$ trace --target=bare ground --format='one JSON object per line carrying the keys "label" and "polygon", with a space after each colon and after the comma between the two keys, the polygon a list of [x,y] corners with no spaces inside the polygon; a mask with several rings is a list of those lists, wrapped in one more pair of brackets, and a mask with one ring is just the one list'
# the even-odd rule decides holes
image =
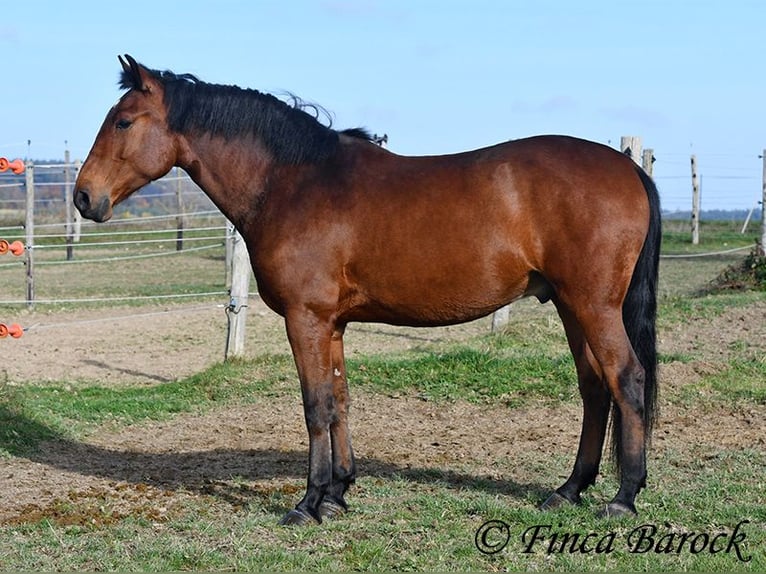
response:
{"label": "bare ground", "polygon": [[[50,441],[32,457],[4,460],[0,469],[0,523],[15,523],[56,516],[65,502],[88,507],[110,498],[113,516],[140,514],[156,520],[185,497],[213,493],[235,504],[278,488],[288,493],[304,480],[307,440],[298,396],[279,395],[250,406],[223,409],[203,415],[182,415],[168,422],[144,424],[94,436],[83,442]],[[577,405],[533,406],[519,409],[463,403],[432,403],[413,396],[389,396],[353,391],[352,428],[361,476],[404,474],[414,469],[440,469],[455,473],[455,477],[486,476],[511,490],[515,487],[535,490],[534,475],[522,465],[498,466],[497,461],[552,453],[574,456],[581,414]],[[159,307],[155,309],[30,313],[19,318],[28,331],[20,340],[2,340],[6,384],[53,380],[80,380],[111,384],[154,384],[187,376],[222,358],[226,327],[223,309],[210,305]],[[693,355],[694,362],[672,362],[661,365],[661,385],[666,388],[691,384],[733,353],[761,353],[766,350],[766,303],[758,303],[742,309],[733,309],[716,318],[679,326],[659,334],[662,352]],[[672,404],[663,404],[652,456],[659,457],[668,449],[680,452],[692,432],[697,444],[718,448],[766,448],[766,406],[732,407],[701,415]],[[488,318],[464,326],[436,329],[404,329],[378,325],[353,326],[347,337],[347,355],[409,349],[466,339],[489,330]],[[256,300],[250,302],[248,354],[289,353],[281,320]],[[519,308],[522,322],[524,313],[553,313],[551,306],[530,308],[525,301]],[[246,494],[232,482],[232,476],[247,482]]]}

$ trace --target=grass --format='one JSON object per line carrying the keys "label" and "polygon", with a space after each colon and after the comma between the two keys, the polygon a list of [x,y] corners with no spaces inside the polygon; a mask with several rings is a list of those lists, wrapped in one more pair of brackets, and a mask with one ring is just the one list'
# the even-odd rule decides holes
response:
{"label": "grass", "polygon": [[477,403],[490,403],[499,402],[514,407],[522,406],[531,398],[549,401],[571,400],[577,391],[571,383],[575,377],[574,365],[570,355],[560,355],[552,359],[541,350],[517,359],[504,357],[495,351],[463,347],[458,347],[447,352],[425,353],[419,356],[390,357],[376,356],[349,362],[349,368],[356,373],[354,385],[367,385],[373,392],[390,393],[415,393],[429,400],[464,400]]}
{"label": "grass", "polygon": [[[544,514],[534,508],[571,466],[573,451],[564,456],[545,448],[491,461],[492,472],[479,471],[469,461],[442,468],[394,467],[363,470],[352,494],[352,511],[341,519],[306,528],[288,529],[274,526],[284,511],[294,505],[303,488],[304,478],[278,473],[264,485],[242,476],[221,477],[222,488],[190,483],[155,485],[128,483],[102,491],[74,492],[28,514],[25,520],[0,525],[0,570],[102,570],[111,571],[260,570],[587,571],[689,571],[766,572],[766,453],[761,443],[735,449],[690,437],[684,448],[654,449],[650,454],[650,483],[638,499],[640,518],[621,521],[596,520],[595,513],[614,493],[618,484],[608,469],[584,498],[582,506]],[[140,428],[149,421],[169,420],[184,413],[204,413],[287,395],[300,402],[292,359],[283,354],[211,366],[193,377],[159,385],[107,387],[74,381],[1,387],[0,398],[0,451],[6,459],[37,456],[51,439],[86,445],[89,437],[126,427]],[[508,409],[578,403],[574,371],[560,326],[539,315],[497,337],[484,336],[447,347],[427,348],[405,354],[355,356],[348,364],[355,395],[417,396],[437,404],[464,400],[478,408],[501,405]],[[731,344],[731,358],[714,363],[690,383],[663,389],[661,396],[696,417],[722,409],[763,411],[766,395],[763,343],[744,339]],[[715,275],[711,268],[663,260],[664,291],[659,310],[660,331],[765,301],[764,293],[743,292],[689,296]],[[476,532],[488,520],[503,520],[510,536],[501,550],[492,555],[480,553],[475,544]],[[712,553],[701,543],[718,535],[727,541],[736,528],[745,538],[732,551]],[[699,361],[695,351],[661,355],[662,364]],[[572,537],[589,535],[589,546],[571,546]],[[532,528],[545,536],[526,551]],[[651,546],[639,534],[655,527]],[[639,539],[644,541],[647,552],[633,552]],[[686,545],[677,550],[683,534],[688,534]],[[609,552],[595,552],[597,540]]]}
{"label": "grass", "polygon": [[684,392],[689,398],[694,397],[696,403],[703,397],[711,404],[719,404],[723,402],[739,401],[754,404],[766,405],[766,361],[762,355],[755,359],[738,358],[731,361],[721,370],[707,376],[698,383],[689,385],[684,388]]}
{"label": "grass", "polygon": [[696,296],[683,295],[679,294],[666,297],[662,299],[658,309],[657,321],[660,329],[667,328],[672,325],[699,319],[711,319],[721,315],[731,308],[743,307],[764,300],[763,294],[753,291],[736,292],[723,294],[711,294]]}
{"label": "grass", "polygon": [[234,400],[242,403],[249,397],[266,397],[286,379],[292,363],[289,357],[264,356],[254,361],[235,361],[215,365],[203,372],[183,380],[156,385],[110,387],[81,385],[76,383],[61,383],[40,385],[4,386],[0,398],[0,455],[24,456],[34,450],[41,441],[55,438],[82,439],[95,430],[106,427],[122,427],[150,420],[166,420],[179,413],[203,412]]}
{"label": "grass", "polygon": [[[752,498],[753,488],[763,484],[762,466],[766,461],[761,451],[722,454],[706,464],[722,466],[733,471],[722,489],[719,476],[703,465],[680,472],[671,465],[659,465],[653,481],[662,488],[649,489],[642,497],[642,518],[618,522],[595,520],[596,500],[605,498],[616,486],[610,479],[598,485],[580,508],[565,509],[552,515],[536,512],[528,499],[515,499],[490,490],[434,481],[371,477],[363,479],[355,495],[356,509],[341,520],[302,529],[282,529],[274,527],[275,515],[254,504],[246,511],[233,511],[219,501],[203,497],[191,499],[164,522],[132,517],[101,525],[67,525],[55,520],[5,527],[0,542],[0,560],[3,564],[42,570],[96,570],[163,571],[223,569],[281,571],[355,570],[490,571],[502,570],[715,571],[761,571],[765,565],[763,555],[765,514],[762,499]],[[745,538],[739,545],[742,561],[734,551],[726,553],[692,552],[689,546],[658,553],[661,538],[669,533],[732,534],[739,523]],[[503,520],[510,529],[506,547],[495,555],[484,555],[475,548],[475,532],[488,520]],[[592,534],[590,552],[556,544],[551,536]],[[634,532],[646,524],[658,528],[651,551],[636,553],[630,551],[647,547],[648,540],[639,547]],[[538,525],[547,537],[529,548],[522,534]],[[610,552],[595,553],[595,541],[614,536]],[[289,498],[278,503],[289,505]]]}
{"label": "grass", "polygon": [[745,234],[741,233],[742,222],[722,221],[701,221],[699,243],[695,245],[692,241],[690,224],[687,222],[675,221],[664,222],[663,237],[663,254],[688,254],[723,251],[752,246],[760,236],[759,226],[751,224]]}

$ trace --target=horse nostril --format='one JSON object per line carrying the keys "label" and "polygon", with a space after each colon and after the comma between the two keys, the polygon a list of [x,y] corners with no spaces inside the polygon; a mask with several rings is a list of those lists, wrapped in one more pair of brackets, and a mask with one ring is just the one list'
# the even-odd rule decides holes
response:
{"label": "horse nostril", "polygon": [[85,190],[79,189],[75,191],[73,200],[76,207],[81,213],[86,212],[89,210],[91,203],[89,193]]}

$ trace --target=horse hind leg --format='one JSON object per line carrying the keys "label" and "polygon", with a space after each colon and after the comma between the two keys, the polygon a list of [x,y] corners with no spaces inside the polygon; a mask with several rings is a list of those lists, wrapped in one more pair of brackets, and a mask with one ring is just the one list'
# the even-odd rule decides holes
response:
{"label": "horse hind leg", "polygon": [[644,389],[645,371],[633,354],[634,360],[614,377],[612,385],[615,407],[613,415],[615,461],[620,474],[620,488],[615,496],[600,513],[601,517],[636,515],[635,499],[640,489],[646,486],[647,471],[646,460],[646,444],[647,428],[644,417],[645,402],[644,397]]}
{"label": "horse hind leg", "polygon": [[570,349],[574,359],[578,377],[578,385],[583,404],[583,418],[579,446],[573,471],[568,480],[551,495],[541,506],[541,510],[548,510],[569,504],[579,504],[581,500],[580,495],[585,489],[595,483],[599,470],[605,438],[611,400],[609,391],[603,381],[600,368],[586,340],[582,329],[571,311],[558,300],[553,299],[564,325]]}
{"label": "horse hind leg", "polygon": [[620,487],[617,494],[602,512],[602,516],[636,515],[635,502],[636,495],[646,482],[646,424],[644,420],[644,389],[645,371],[637,358],[623,325],[621,308],[602,307],[599,311],[586,316],[587,320],[580,319],[586,339],[600,367],[615,409],[612,425],[616,436],[616,460],[620,477]]}

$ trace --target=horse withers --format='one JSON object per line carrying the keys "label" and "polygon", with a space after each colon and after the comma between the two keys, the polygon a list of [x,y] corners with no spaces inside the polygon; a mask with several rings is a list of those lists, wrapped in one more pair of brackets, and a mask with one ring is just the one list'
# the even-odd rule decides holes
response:
{"label": "horse withers", "polygon": [[532,295],[556,305],[574,358],[583,405],[582,431],[572,476],[543,503],[543,509],[580,501],[581,492],[596,481],[611,408],[614,450],[620,474],[620,489],[601,514],[610,516],[636,513],[635,497],[646,481],[646,446],[654,418],[657,388],[655,331],[656,291],[661,230],[658,193],[651,179],[625,155],[601,144],[563,136],[538,136],[457,154],[422,157],[403,157],[374,144],[364,129],[337,131],[321,123],[298,102],[293,105],[258,91],[202,82],[192,75],[151,70],[124,56],[120,86],[127,91],[109,111],[77,179],[73,201],[84,217],[103,222],[111,217],[113,206],[175,166],[183,168],[244,236],[261,298],[283,317],[301,385],[309,443],[309,468],[305,497],[281,519],[284,525],[318,522],[346,511],[346,492],[357,476],[348,422],[349,396],[343,348],[344,329],[349,322],[382,322],[396,325],[431,326],[454,324],[477,319],[521,297]]}

